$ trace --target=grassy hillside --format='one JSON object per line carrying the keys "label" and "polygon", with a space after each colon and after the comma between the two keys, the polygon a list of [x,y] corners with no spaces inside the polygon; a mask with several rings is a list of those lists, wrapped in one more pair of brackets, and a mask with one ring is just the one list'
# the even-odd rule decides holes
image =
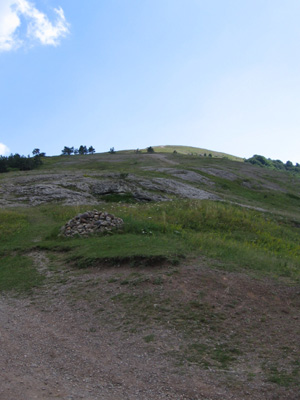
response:
{"label": "grassy hillside", "polygon": [[81,265],[95,265],[109,259],[127,260],[155,258],[177,262],[184,257],[196,257],[203,255],[211,259],[212,264],[226,269],[250,271],[257,274],[267,274],[274,277],[283,277],[297,282],[299,278],[300,250],[299,243],[300,211],[300,180],[287,173],[267,170],[248,164],[223,158],[184,154],[193,148],[177,147],[177,154],[172,153],[174,146],[165,146],[160,154],[137,154],[133,152],[76,156],[46,157],[43,166],[38,170],[27,172],[14,172],[0,175],[1,182],[21,182],[28,180],[29,190],[35,190],[30,181],[40,179],[43,184],[53,173],[57,177],[74,176],[74,183],[58,182],[59,187],[67,187],[72,196],[83,190],[74,185],[79,176],[85,181],[92,178],[99,182],[110,179],[122,184],[135,183],[135,179],[148,179],[150,183],[158,179],[187,184],[192,188],[204,189],[217,196],[219,201],[202,200],[181,198],[171,193],[167,202],[145,204],[136,200],[131,193],[113,193],[97,197],[92,207],[111,212],[124,219],[126,228],[112,236],[102,237],[63,239],[57,236],[62,225],[77,214],[90,208],[84,204],[66,206],[56,200],[33,207],[26,207],[30,199],[25,201],[23,206],[8,209],[4,207],[0,210],[1,236],[0,252],[6,258],[24,255],[34,248],[44,248],[54,253],[66,251],[66,261],[71,260]]}
{"label": "grassy hillside", "polygon": [[[239,202],[245,205],[262,208],[277,214],[290,215],[297,220],[299,213],[300,187],[300,179],[286,172],[269,170],[239,161],[233,161],[227,158],[211,157],[205,157],[185,154],[178,149],[178,154],[161,152],[153,154],[137,154],[133,151],[119,152],[112,154],[106,153],[81,156],[66,156],[46,157],[43,165],[38,172],[46,173],[79,172],[87,177],[96,175],[100,180],[108,174],[120,175],[120,177],[132,174],[139,177],[150,178],[156,177],[176,179],[181,182],[187,182],[197,188],[208,189],[212,193],[219,195],[223,200]],[[187,179],[183,181],[182,177],[178,178],[171,172],[179,169],[188,172],[193,172],[207,179],[206,183]],[[8,176],[2,173],[0,179]],[[16,172],[17,177],[23,175]]]}

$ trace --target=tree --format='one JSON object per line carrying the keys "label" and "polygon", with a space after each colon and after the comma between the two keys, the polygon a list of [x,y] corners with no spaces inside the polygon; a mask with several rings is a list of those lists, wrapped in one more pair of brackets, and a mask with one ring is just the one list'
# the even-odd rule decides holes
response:
{"label": "tree", "polygon": [[115,151],[114,147],[111,147],[109,151],[109,153],[114,154],[115,152]]}
{"label": "tree", "polygon": [[43,157],[47,156],[46,155],[46,153],[44,152],[40,152],[40,149],[36,148],[32,151],[33,156],[36,157],[40,157],[38,158]]}
{"label": "tree", "polygon": [[280,170],[284,170],[285,169],[285,165],[284,164],[281,160],[273,160],[273,164],[275,168],[276,169]]}
{"label": "tree", "polygon": [[62,151],[62,155],[72,155],[70,154],[74,153],[74,147],[68,147],[66,145]]}
{"label": "tree", "polygon": [[292,169],[294,167],[292,162],[291,161],[287,161],[285,165],[286,169]]}
{"label": "tree", "polygon": [[17,154],[12,154],[8,157],[1,157],[0,155],[0,173],[3,172],[7,172],[11,169],[24,171],[31,170],[38,167],[38,166],[42,164],[42,161],[40,155],[37,155],[33,157],[27,156],[29,157],[21,156],[22,155],[15,153]]}
{"label": "tree", "polygon": [[0,156],[0,173],[6,172],[8,171],[7,158],[7,157]]}
{"label": "tree", "polygon": [[263,167],[274,168],[272,161],[270,159],[266,159],[264,156],[258,155],[254,155],[254,156],[246,160],[246,162],[248,162],[254,165],[257,165]]}
{"label": "tree", "polygon": [[95,150],[93,146],[90,146],[88,149],[88,153],[90,154],[94,154],[95,152]]}
{"label": "tree", "polygon": [[79,154],[82,155],[87,154],[88,152],[87,147],[82,145],[81,145],[78,150]]}
{"label": "tree", "polygon": [[150,147],[147,147],[147,153],[154,153],[154,150],[152,146],[148,146]]}
{"label": "tree", "polygon": [[79,150],[77,148],[74,150],[74,154],[77,155],[79,154]]}

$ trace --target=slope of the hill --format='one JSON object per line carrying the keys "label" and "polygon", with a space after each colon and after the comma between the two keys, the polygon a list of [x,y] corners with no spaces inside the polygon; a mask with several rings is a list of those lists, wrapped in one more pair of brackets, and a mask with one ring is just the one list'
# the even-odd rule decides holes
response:
{"label": "slope of the hill", "polygon": [[300,189],[300,180],[289,174],[260,168],[243,162],[233,161],[226,158],[205,157],[200,155],[189,155],[169,153],[139,154],[131,152],[111,154],[106,153],[81,156],[62,156],[45,158],[44,164],[40,169],[27,172],[13,172],[0,175],[0,203],[1,207],[14,206],[27,206],[43,204],[51,202],[76,205],[83,204],[92,204],[96,202],[109,200],[130,201],[163,201],[178,198],[224,200],[277,212],[293,215],[299,214]]}

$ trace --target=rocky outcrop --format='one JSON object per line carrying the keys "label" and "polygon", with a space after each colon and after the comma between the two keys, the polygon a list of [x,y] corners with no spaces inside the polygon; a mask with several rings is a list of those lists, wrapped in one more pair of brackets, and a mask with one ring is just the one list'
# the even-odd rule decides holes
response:
{"label": "rocky outcrop", "polygon": [[68,237],[73,237],[77,235],[82,236],[88,236],[92,234],[99,233],[103,233],[118,229],[122,227],[124,223],[122,219],[115,216],[106,212],[102,212],[97,210],[92,210],[78,215],[72,219],[67,222],[61,229],[61,235]]}
{"label": "rocky outcrop", "polygon": [[202,199],[207,199],[218,200],[217,196],[201,189],[195,187],[187,183],[184,183],[176,180],[163,178],[149,178],[147,179],[138,177],[130,174],[126,180],[106,180],[98,181],[97,184],[93,185],[92,192],[94,194],[104,196],[108,194],[118,194],[131,193],[134,198],[138,201],[163,201],[170,200],[168,194],[177,196],[181,198]]}
{"label": "rocky outcrop", "polygon": [[185,174],[183,170],[174,170],[171,168],[166,168],[163,173],[170,174],[174,176],[169,178],[164,178],[152,176],[148,177],[143,177],[132,174],[108,173],[91,173],[87,176],[82,173],[72,173],[64,172],[60,174],[46,174],[30,173],[8,179],[2,179],[0,187],[0,207],[31,206],[36,206],[53,202],[65,205],[89,205],[92,207],[101,201],[105,201],[105,195],[119,194],[121,199],[121,195],[126,194],[130,194],[137,202],[158,202],[170,200],[174,198],[209,199],[215,200],[220,199],[215,195],[196,186],[199,184],[212,186],[208,180],[200,175],[189,171]]}
{"label": "rocky outcrop", "polygon": [[163,178],[142,179],[136,178],[139,185],[148,190],[165,192],[163,193],[174,195],[180,198],[201,199],[199,200],[209,199],[218,201],[219,197],[213,194],[201,189],[195,187],[187,183],[184,183],[176,180]]}
{"label": "rocky outcrop", "polygon": [[207,185],[208,186],[214,186],[215,184],[213,181],[200,174],[193,171],[181,169],[171,168],[163,168],[147,167],[142,168],[147,171],[161,172],[167,174],[171,175],[177,178],[194,183],[198,183]]}
{"label": "rocky outcrop", "polygon": [[[126,194],[130,193],[137,201],[162,201],[169,200],[169,198],[162,194],[154,193],[149,191],[145,191],[141,186],[139,180],[132,175],[129,176],[131,177],[125,180],[118,179],[102,180],[93,185],[91,190],[93,195],[100,196],[104,196],[103,198],[105,201],[105,195],[112,194]],[[151,184],[150,187],[151,190]]]}

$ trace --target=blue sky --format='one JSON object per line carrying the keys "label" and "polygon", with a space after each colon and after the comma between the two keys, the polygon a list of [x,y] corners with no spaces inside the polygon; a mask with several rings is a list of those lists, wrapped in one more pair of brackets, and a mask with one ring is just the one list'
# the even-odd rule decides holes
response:
{"label": "blue sky", "polygon": [[63,146],[93,145],[98,153],[107,151],[114,146],[116,150],[142,148],[151,145],[189,145],[228,153],[247,158],[255,154],[285,161],[300,162],[300,51],[300,2],[296,0],[170,0],[90,0],[85,2],[69,0],[0,0],[0,154],[11,152],[28,155],[36,146],[49,155],[59,155]]}

